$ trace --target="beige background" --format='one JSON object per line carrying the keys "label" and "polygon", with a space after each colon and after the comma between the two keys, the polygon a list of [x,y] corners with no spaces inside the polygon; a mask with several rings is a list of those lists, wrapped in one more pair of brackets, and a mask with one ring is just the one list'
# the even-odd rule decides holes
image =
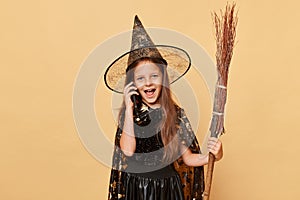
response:
{"label": "beige background", "polygon": [[[72,109],[72,95],[73,85],[81,64],[92,50],[99,44],[114,35],[131,28],[134,15],[138,13],[145,25],[173,29],[190,37],[203,46],[213,58],[215,50],[211,12],[225,7],[226,1],[191,0],[187,1],[74,1],[45,0],[41,1],[13,1],[1,1],[0,16],[1,27],[0,36],[0,64],[1,68],[0,79],[1,102],[0,107],[1,128],[0,153],[0,199],[10,200],[67,199],[77,200],[88,199],[106,199],[109,177],[109,169],[91,156],[80,142],[73,120]],[[223,138],[225,157],[216,165],[211,199],[236,200],[265,199],[300,199],[300,193],[298,188],[300,176],[298,172],[300,167],[298,142],[300,138],[299,119],[299,87],[300,39],[299,18],[299,1],[293,0],[238,0],[237,4],[239,11],[238,40],[230,72],[229,93],[226,117],[227,134]],[[98,103],[109,103],[107,90],[102,97],[97,96]],[[115,127],[109,126],[106,130],[108,137],[113,137]],[[113,123],[109,117],[104,123]]]}

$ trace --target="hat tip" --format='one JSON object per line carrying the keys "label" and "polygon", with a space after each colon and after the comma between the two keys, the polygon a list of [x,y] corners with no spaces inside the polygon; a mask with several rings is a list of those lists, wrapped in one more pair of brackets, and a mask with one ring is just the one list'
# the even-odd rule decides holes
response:
{"label": "hat tip", "polygon": [[135,15],[134,22],[135,25],[141,25],[142,24],[138,16],[139,15]]}

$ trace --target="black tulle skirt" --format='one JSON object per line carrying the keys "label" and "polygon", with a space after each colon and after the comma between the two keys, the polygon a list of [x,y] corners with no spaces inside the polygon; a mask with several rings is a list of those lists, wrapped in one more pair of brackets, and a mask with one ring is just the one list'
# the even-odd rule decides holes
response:
{"label": "black tulle skirt", "polygon": [[125,193],[125,200],[184,200],[184,197],[180,178],[178,174],[169,177],[159,178],[148,177],[140,176],[137,174],[127,173],[125,183],[126,192]]}

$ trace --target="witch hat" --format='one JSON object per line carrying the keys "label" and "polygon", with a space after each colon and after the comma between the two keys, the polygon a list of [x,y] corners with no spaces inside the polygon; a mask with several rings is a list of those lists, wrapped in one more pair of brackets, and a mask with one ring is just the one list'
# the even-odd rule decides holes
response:
{"label": "witch hat", "polygon": [[131,50],[122,55],[110,64],[106,71],[104,75],[104,80],[107,87],[111,90],[118,93],[123,93],[123,90],[125,82],[126,73],[130,68],[131,64],[142,58],[155,58],[160,60],[167,65],[167,70],[169,75],[170,83],[173,83],[183,76],[190,68],[191,64],[191,59],[186,51],[180,48],[168,45],[155,45],[154,43],[146,31],[139,18],[135,16],[133,29],[132,33]]}
{"label": "witch hat", "polygon": [[[127,64],[128,64],[128,67],[137,60],[141,58],[148,57],[160,59],[162,60],[167,64],[165,60],[163,58],[150,37],[147,33],[141,22],[138,17],[139,16],[135,16],[134,24],[132,34],[131,48],[131,52],[130,52]],[[126,71],[130,70],[127,67]]]}

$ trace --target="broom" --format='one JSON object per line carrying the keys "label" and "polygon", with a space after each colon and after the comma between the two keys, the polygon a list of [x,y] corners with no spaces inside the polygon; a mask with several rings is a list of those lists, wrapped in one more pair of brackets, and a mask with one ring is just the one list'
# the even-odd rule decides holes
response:
{"label": "broom", "polygon": [[[222,10],[220,18],[215,11],[212,15],[215,28],[217,50],[216,51],[216,59],[218,75],[218,80],[217,80],[214,98],[213,112],[210,129],[211,137],[215,137],[217,138],[221,135],[225,133],[224,124],[224,110],[226,102],[227,92],[228,71],[231,60],[233,54],[233,50],[235,41],[237,21],[238,21],[237,15],[234,14],[235,6],[235,2],[231,5],[227,5],[223,15]],[[206,178],[205,190],[203,194],[203,200],[209,200],[210,191],[212,182],[213,171],[214,167],[215,157],[212,153],[209,153],[209,159]]]}

